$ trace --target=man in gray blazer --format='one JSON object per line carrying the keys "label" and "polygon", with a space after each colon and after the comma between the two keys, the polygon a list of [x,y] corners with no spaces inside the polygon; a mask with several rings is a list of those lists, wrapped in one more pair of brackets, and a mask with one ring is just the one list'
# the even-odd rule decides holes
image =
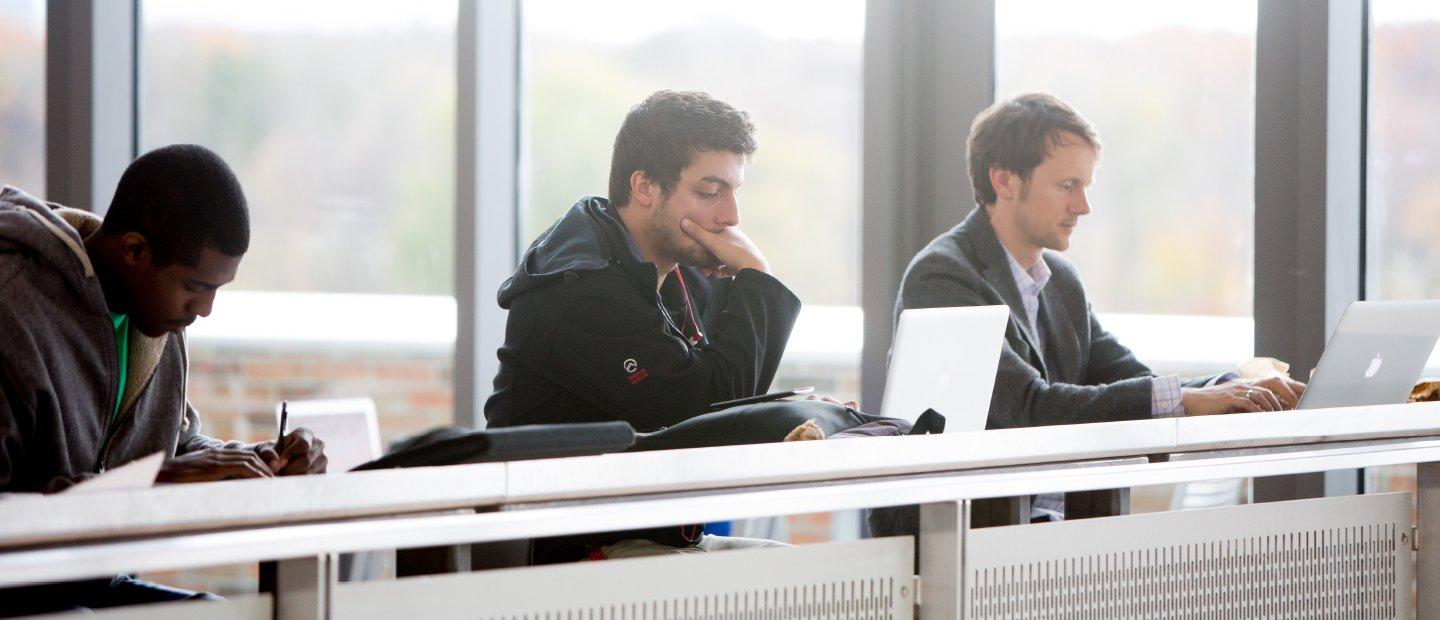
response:
{"label": "man in gray blazer", "polygon": [[1057,252],[1066,250],[1080,217],[1091,212],[1086,193],[1099,160],[1099,140],[1087,122],[1063,102],[1049,95],[1031,94],[998,103],[976,116],[968,142],[969,171],[978,207],[956,227],[932,241],[910,263],[903,278],[895,310],[896,320],[903,309],[1004,304],[1012,311],[986,427],[1002,428],[1293,409],[1305,385],[1286,378],[1243,380],[1229,374],[1182,382],[1178,375],[1158,376],[1098,323],[1075,267]]}

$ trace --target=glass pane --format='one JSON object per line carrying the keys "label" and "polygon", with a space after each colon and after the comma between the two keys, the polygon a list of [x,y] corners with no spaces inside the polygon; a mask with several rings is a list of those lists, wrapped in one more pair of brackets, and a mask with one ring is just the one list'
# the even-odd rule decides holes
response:
{"label": "glass pane", "polygon": [[1093,213],[1083,220],[1068,254],[1082,273],[1097,312],[1249,317],[1252,312],[1254,108],[1256,0],[1183,3],[1116,0],[1076,3],[1060,0],[1008,0],[996,3],[997,99],[1034,91],[1049,92],[1067,101],[1094,125],[1104,146],[1091,197]]}
{"label": "glass pane", "polygon": [[[1369,79],[1366,219],[1367,227],[1367,298],[1383,300],[1440,299],[1440,215],[1440,121],[1433,112],[1440,107],[1440,5],[1429,1],[1372,0]],[[1371,467],[1366,470],[1366,492],[1415,491],[1415,465]],[[1440,380],[1440,347],[1428,362],[1424,377]]]}
{"label": "glass pane", "polygon": [[[1389,300],[1440,299],[1440,238],[1435,233],[1440,230],[1440,123],[1433,111],[1440,108],[1440,6],[1432,2],[1377,0],[1371,4],[1372,24],[1370,59],[1366,222],[1367,226],[1367,299]],[[1440,346],[1436,349],[1425,369],[1425,377],[1440,380]]]}
{"label": "glass pane", "polygon": [[143,8],[141,151],[176,142],[198,142],[222,154],[238,172],[251,203],[255,242],[233,288],[254,290],[448,294],[453,290],[455,66],[456,0],[430,0],[404,3],[320,1],[298,3],[274,0],[237,3],[214,0],[149,0]]}
{"label": "glass pane", "polygon": [[7,184],[21,188],[38,197],[45,197],[44,175],[45,107],[45,2],[41,0],[0,0],[0,185]]}
{"label": "glass pane", "polygon": [[742,226],[768,257],[776,273],[807,305],[789,347],[776,388],[809,385],[850,398],[857,396],[861,317],[858,307],[861,59],[864,23],[863,0],[771,2],[752,0],[713,5],[646,0],[595,3],[560,0],[528,0],[523,4],[522,191],[522,243],[526,246],[583,194],[605,195],[613,140],[627,110],[655,90],[703,90],[750,113],[757,128],[758,149],[741,192]]}
{"label": "glass pane", "polygon": [[[274,437],[276,402],[352,398],[373,398],[382,446],[400,436],[452,422],[455,307],[453,296],[457,1],[252,0],[241,3],[219,0],[147,0],[141,8],[141,150],[178,142],[197,142],[218,151],[236,169],[251,204],[252,242],[235,284],[221,291],[212,315],[191,327],[189,396],[210,436],[253,441]],[[254,590],[254,565],[146,575],[166,583],[227,594]],[[327,435],[334,470],[341,441],[352,454],[369,454],[368,432]],[[292,415],[292,427],[307,424]]]}
{"label": "glass pane", "polygon": [[[1089,196],[1093,213],[1083,218],[1067,255],[1079,268],[1094,306],[1103,324],[1157,372],[1196,375],[1230,370],[1253,353],[1253,209],[1256,0],[1235,0],[1193,3],[1110,0],[1076,3],[1063,0],[1006,0],[996,3],[996,98],[1000,99],[1028,92],[1047,92],[1062,98],[1089,120],[1103,142],[1101,161]],[[1139,487],[1132,491],[1137,513],[1191,506],[1201,484],[1224,489],[1223,503],[1245,502],[1244,483],[1218,482]]]}
{"label": "glass pane", "polygon": [[448,0],[395,3],[328,0],[299,3],[264,0],[239,4],[218,0],[148,0],[142,8],[141,150],[179,142],[196,142],[218,151],[235,168],[250,201],[253,239],[236,281],[217,297],[214,314],[192,327],[190,395],[212,436],[260,440],[272,434],[277,401],[363,397],[375,399],[382,440],[452,422],[452,354],[455,331],[453,221],[457,2]]}
{"label": "glass pane", "polygon": [[1367,174],[1368,283],[1367,296],[1372,299],[1440,299],[1440,227],[1440,119],[1434,112],[1440,108],[1440,4],[1433,2],[1374,0],[1371,5],[1373,23],[1369,78],[1369,140]]}
{"label": "glass pane", "polygon": [[[775,389],[810,385],[845,399],[858,398],[862,316],[859,305],[860,106],[864,0],[739,1],[713,5],[642,0],[597,3],[568,0],[526,0],[523,5],[521,204],[522,244],[526,246],[583,194],[606,195],[612,143],[627,110],[655,90],[702,90],[749,113],[756,126],[759,147],[740,193],[742,226],[766,255],[776,275],[805,302],[774,384]],[[734,531],[796,541],[854,537],[859,522],[847,513],[796,516],[752,531],[743,523]]]}

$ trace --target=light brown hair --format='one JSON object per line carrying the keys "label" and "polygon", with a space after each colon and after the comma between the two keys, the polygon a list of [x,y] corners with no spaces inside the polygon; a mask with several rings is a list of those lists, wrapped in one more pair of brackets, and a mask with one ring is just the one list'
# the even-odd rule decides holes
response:
{"label": "light brown hair", "polygon": [[1087,121],[1065,103],[1052,95],[1033,93],[1021,95],[996,103],[980,113],[973,122],[967,144],[969,170],[976,204],[982,206],[996,203],[997,196],[990,179],[990,169],[996,167],[1015,173],[1027,184],[1035,168],[1042,163],[1050,148],[1061,143],[1066,132],[1077,135],[1098,151],[1100,147],[1098,136]]}

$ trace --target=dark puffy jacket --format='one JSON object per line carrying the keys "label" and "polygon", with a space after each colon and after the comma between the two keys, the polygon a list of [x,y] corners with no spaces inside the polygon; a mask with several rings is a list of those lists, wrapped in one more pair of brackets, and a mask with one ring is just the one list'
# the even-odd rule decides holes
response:
{"label": "dark puffy jacket", "polygon": [[778,280],[757,270],[744,270],[732,280],[703,278],[696,269],[680,267],[683,283],[672,275],[657,294],[657,266],[643,260],[615,211],[603,197],[584,197],[530,246],[516,272],[499,290],[498,303],[509,311],[505,341],[498,354],[501,365],[484,412],[491,426],[624,420],[640,431],[653,431],[708,412],[710,403],[757,395],[769,389],[800,308],[800,301]]}
{"label": "dark puffy jacket", "polygon": [[[509,311],[505,341],[498,354],[501,365],[484,411],[490,427],[624,420],[640,431],[655,431],[710,412],[709,404],[765,393],[772,381],[800,307],[799,300],[775,278],[754,270],[744,270],[733,279],[706,279],[695,269],[682,267],[656,292],[657,267],[642,258],[613,207],[604,198],[585,196],[529,247],[515,274],[501,286],[498,303]],[[634,537],[676,546],[692,545],[700,539],[700,527],[694,525],[536,540],[532,560],[539,564],[580,559],[586,550]]]}

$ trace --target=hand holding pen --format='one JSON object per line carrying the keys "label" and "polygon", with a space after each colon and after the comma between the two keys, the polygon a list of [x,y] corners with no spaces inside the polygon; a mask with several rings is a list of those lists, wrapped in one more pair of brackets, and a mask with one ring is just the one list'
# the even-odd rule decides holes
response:
{"label": "hand holding pen", "polygon": [[287,433],[288,421],[288,402],[282,401],[277,439],[273,442],[265,442],[257,445],[256,450],[264,459],[275,475],[296,475],[325,473],[328,461],[324,453],[324,440],[314,436],[309,429],[301,427]]}

